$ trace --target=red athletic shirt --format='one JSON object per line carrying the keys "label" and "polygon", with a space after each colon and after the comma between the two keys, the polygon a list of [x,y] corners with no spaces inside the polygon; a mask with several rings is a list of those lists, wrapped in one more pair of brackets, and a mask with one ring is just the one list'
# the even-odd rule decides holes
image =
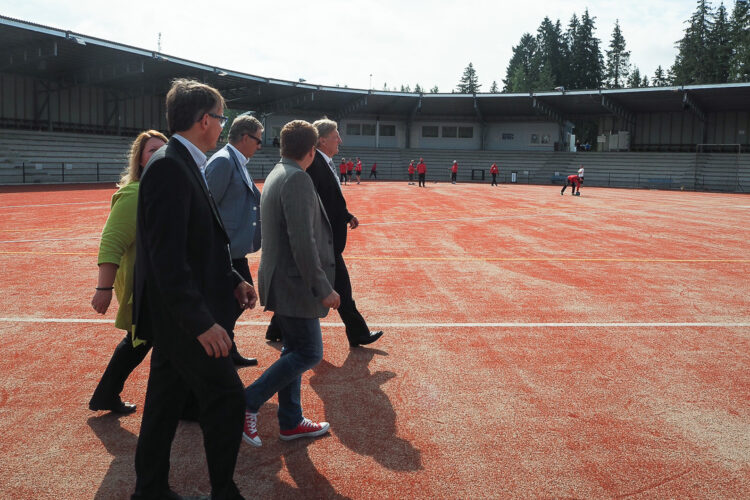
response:
{"label": "red athletic shirt", "polygon": [[451,168],[451,172],[453,173],[457,173],[458,168],[458,164],[456,163],[454,163]]}
{"label": "red athletic shirt", "polygon": [[422,162],[420,162],[417,166],[417,173],[421,174],[425,174],[426,172],[426,165]]}
{"label": "red athletic shirt", "polygon": [[377,167],[376,163],[374,163],[371,169],[372,172],[375,172],[377,168]]}
{"label": "red athletic shirt", "polygon": [[496,164],[493,164],[490,169],[490,173],[493,174],[498,174],[498,168]]}
{"label": "red athletic shirt", "polygon": [[408,173],[410,174],[414,174],[415,170],[413,163],[410,163],[408,169]]}
{"label": "red athletic shirt", "polygon": [[580,183],[580,181],[578,175],[574,174],[567,177],[567,179],[569,184],[574,184],[579,185]]}
{"label": "red athletic shirt", "polygon": [[346,165],[347,172],[351,172],[352,171],[354,167],[354,163],[352,161],[348,161]]}
{"label": "red athletic shirt", "polygon": [[356,171],[359,173],[363,172],[362,171],[362,165],[361,161],[358,161],[356,165]]}
{"label": "red athletic shirt", "polygon": [[346,173],[346,163],[342,161],[339,167],[341,175]]}

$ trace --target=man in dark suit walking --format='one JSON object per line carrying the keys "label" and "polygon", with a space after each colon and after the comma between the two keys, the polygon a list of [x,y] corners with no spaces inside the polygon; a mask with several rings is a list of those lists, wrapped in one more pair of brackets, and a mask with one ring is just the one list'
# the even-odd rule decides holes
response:
{"label": "man in dark suit walking", "polygon": [[243,425],[244,401],[243,385],[229,356],[232,342],[227,333],[235,319],[237,304],[242,308],[255,307],[256,292],[231,266],[228,237],[204,179],[205,152],[214,147],[226,120],[223,114],[224,100],[217,90],[195,81],[180,79],[174,81],[166,97],[167,121],[172,139],[152,156],[142,176],[137,208],[137,253],[134,294],[134,335],[153,342],[151,368],[135,459],[136,485],[132,499],[180,498],[168,486],[171,446],[185,400],[191,392],[197,400],[213,499],[242,499],[233,478]]}
{"label": "man in dark suit walking", "polygon": [[[341,303],[338,309],[339,314],[346,328],[346,334],[351,347],[372,343],[382,336],[383,331],[371,332],[366,322],[357,309],[352,294],[351,282],[343,256],[346,243],[348,228],[357,229],[358,219],[348,211],[332,159],[342,142],[335,121],[325,118],[312,123],[319,135],[315,157],[307,172],[310,176],[324,206],[332,228],[336,268],[334,288],[340,296]],[[276,341],[282,337],[273,317],[265,338]]]}
{"label": "man in dark suit walking", "polygon": [[[260,192],[254,183],[246,167],[249,160],[261,146],[263,129],[262,125],[254,116],[240,115],[233,121],[228,136],[228,144],[215,153],[208,161],[206,168],[206,180],[210,191],[216,203],[229,238],[233,268],[249,283],[253,284],[246,255],[258,251],[261,244]],[[231,356],[234,363],[239,366],[257,365],[257,360],[240,355],[234,341],[234,323],[228,332],[233,341]],[[243,310],[238,307],[236,317],[240,316]]]}

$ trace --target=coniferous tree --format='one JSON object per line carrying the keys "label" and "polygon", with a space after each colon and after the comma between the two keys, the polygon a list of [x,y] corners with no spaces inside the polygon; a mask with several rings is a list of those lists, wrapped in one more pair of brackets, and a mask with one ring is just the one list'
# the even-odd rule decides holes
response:
{"label": "coniferous tree", "polygon": [[431,88],[429,92],[432,93],[439,93],[439,89],[437,85],[435,85],[435,86]]}
{"label": "coniferous tree", "polygon": [[647,76],[648,75],[644,75],[640,86],[643,87],[649,87],[649,80]]}
{"label": "coniferous tree", "polygon": [[630,51],[626,50],[626,43],[619,24],[619,20],[616,20],[612,35],[612,38],[609,45],[610,49],[606,51],[607,58],[606,67],[606,85],[610,88],[621,88],[625,83],[630,72]]}
{"label": "coniferous tree", "polygon": [[674,75],[674,83],[683,85],[709,82],[714,72],[712,68],[712,56],[710,52],[710,36],[712,29],[712,12],[707,0],[697,0],[697,7],[688,22],[684,37],[678,43],[678,53],[671,70]]}
{"label": "coniferous tree", "polygon": [[642,86],[643,81],[641,77],[639,68],[636,65],[631,72],[627,80],[627,88],[637,88]]}
{"label": "coniferous tree", "polygon": [[726,9],[722,1],[716,12],[713,22],[713,27],[709,35],[709,50],[712,57],[711,63],[712,71],[709,82],[712,83],[727,83],[729,76],[732,52],[731,39],[731,28]]}
{"label": "coniferous tree", "polygon": [[535,59],[534,64],[538,70],[538,78],[533,86],[536,88],[551,88],[563,84],[565,77],[565,70],[566,66],[565,55],[565,44],[560,22],[558,19],[554,25],[546,16],[537,30]]}
{"label": "coniferous tree", "polygon": [[730,21],[731,29],[731,40],[730,44],[733,50],[730,59],[728,80],[731,82],[750,82],[750,1],[746,0],[736,0]]}
{"label": "coniferous tree", "polygon": [[506,78],[503,80],[504,86],[503,92],[529,92],[532,88],[532,84],[537,80],[537,67],[534,65],[537,48],[537,44],[536,39],[526,32],[521,38],[518,45],[513,48],[513,54],[506,70]]}
{"label": "coniferous tree", "polygon": [[481,86],[478,82],[478,78],[474,67],[471,61],[465,69],[463,74],[456,88],[456,91],[462,93],[474,93],[478,92]]}
{"label": "coniferous tree", "polygon": [[424,92],[419,83],[417,83],[414,88],[414,92],[417,93],[422,93]]}
{"label": "coniferous tree", "polygon": [[569,45],[569,62],[570,76],[568,82],[568,87],[581,89],[588,88],[600,88],[603,78],[603,59],[599,45],[599,40],[594,37],[595,18],[590,16],[587,9],[579,21],[575,14],[572,16],[567,35],[567,41]]}
{"label": "coniferous tree", "polygon": [[651,82],[653,86],[659,87],[668,86],[669,84],[668,78],[661,65],[659,65],[656,70]]}
{"label": "coniferous tree", "polygon": [[499,91],[497,83],[494,79],[489,90],[490,93],[498,93]]}

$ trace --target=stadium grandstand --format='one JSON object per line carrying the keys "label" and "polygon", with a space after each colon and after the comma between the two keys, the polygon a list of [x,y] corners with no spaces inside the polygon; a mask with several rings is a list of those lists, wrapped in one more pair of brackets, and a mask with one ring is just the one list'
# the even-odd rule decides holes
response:
{"label": "stadium grandstand", "polygon": [[581,165],[586,168],[586,186],[634,187],[750,192],[750,83],[621,89],[557,90],[527,94],[433,94],[380,91],[315,85],[247,74],[60,29],[0,16],[0,184],[83,182],[109,182],[117,179],[125,164],[125,155],[132,137],[144,129],[165,130],[164,98],[172,78],[190,77],[219,88],[233,113],[252,112],[265,124],[264,147],[249,164],[254,177],[263,178],[279,157],[274,145],[282,126],[291,119],[313,120],[325,115],[337,120],[344,144],[340,154],[345,157],[359,156],[364,162],[366,176],[372,163],[378,163],[378,180],[405,180],[409,160],[423,157],[428,166],[428,181],[447,181],[452,160],[459,161],[458,181],[484,181],[491,163],[498,162],[501,183],[557,184]]}

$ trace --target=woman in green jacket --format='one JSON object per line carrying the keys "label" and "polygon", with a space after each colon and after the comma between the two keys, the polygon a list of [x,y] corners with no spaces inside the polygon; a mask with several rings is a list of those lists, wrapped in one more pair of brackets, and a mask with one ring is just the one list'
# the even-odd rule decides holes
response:
{"label": "woman in green jacket", "polygon": [[109,308],[114,290],[119,306],[115,322],[115,327],[126,331],[126,335],[116,348],[104,373],[89,403],[89,408],[94,411],[106,410],[118,413],[133,413],[137,406],[121,400],[120,393],[128,376],[144,358],[151,347],[149,343],[132,337],[133,276],[135,259],[136,215],[139,182],[144,168],[153,153],[167,143],[167,138],[158,131],[150,130],[141,133],[133,142],[129,157],[129,163],[118,184],[119,190],[112,196],[110,213],[102,232],[98,257],[99,270],[96,291],[91,303],[94,310],[103,315]]}

